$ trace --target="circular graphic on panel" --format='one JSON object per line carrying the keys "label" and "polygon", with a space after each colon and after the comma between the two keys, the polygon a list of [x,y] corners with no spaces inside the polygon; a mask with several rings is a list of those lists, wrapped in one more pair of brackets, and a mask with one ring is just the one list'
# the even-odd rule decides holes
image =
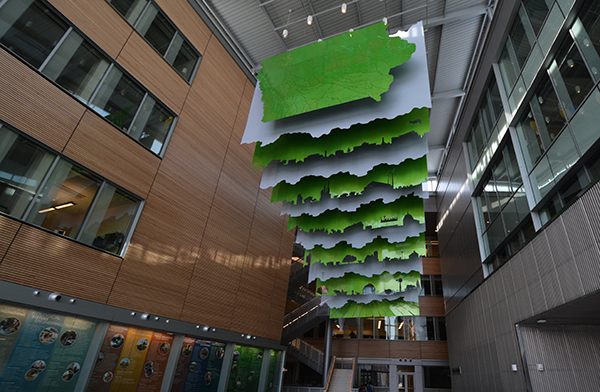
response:
{"label": "circular graphic on panel", "polygon": [[73,371],[74,374],[78,373],[80,369],[80,364],[76,362],[74,362],[68,365],[67,370],[69,370]]}
{"label": "circular graphic on panel", "polygon": [[97,365],[101,364],[104,360],[104,353],[100,352],[99,353],[96,361],[96,365]]}
{"label": "circular graphic on panel", "polygon": [[119,363],[119,368],[122,368],[120,369],[125,370],[130,364],[130,360],[127,358],[123,358]]}
{"label": "circular graphic on panel", "polygon": [[76,332],[72,330],[68,330],[63,333],[60,338],[60,342],[62,345],[67,347],[72,345],[76,343],[77,337],[77,332]]}
{"label": "circular graphic on panel", "polygon": [[239,359],[240,355],[239,351],[235,350],[237,351],[234,351],[233,356],[233,362],[237,362]]}
{"label": "circular graphic on panel", "polygon": [[105,383],[110,383],[112,381],[113,377],[114,376],[112,372],[106,372],[105,374],[104,372],[103,378],[102,378]]}
{"label": "circular graphic on panel", "polygon": [[72,370],[68,370],[64,372],[62,376],[62,380],[65,382],[67,382],[71,381],[75,374]]}
{"label": "circular graphic on panel", "polygon": [[257,355],[257,359],[261,360],[263,357],[263,353],[261,352],[260,351]]}
{"label": "circular graphic on panel", "polygon": [[239,388],[241,387],[241,376],[237,376],[236,379],[236,387]]}
{"label": "circular graphic on panel", "polygon": [[148,348],[149,342],[147,338],[143,338],[139,339],[136,345],[137,350],[139,351],[143,351],[147,349]]}
{"label": "circular graphic on panel", "polygon": [[26,372],[25,376],[25,380],[28,381],[32,381],[36,379],[39,374],[41,374],[41,371],[34,369],[30,369]]}
{"label": "circular graphic on panel", "polygon": [[189,366],[189,370],[190,372],[194,372],[197,368],[197,363],[195,362],[191,362]]}
{"label": "circular graphic on panel", "polygon": [[145,370],[152,369],[153,369],[154,363],[155,362],[149,361],[145,363],[144,368]]}
{"label": "circular graphic on panel", "polygon": [[231,372],[232,371],[234,372],[237,371],[237,364],[234,363],[232,366]]}
{"label": "circular graphic on panel", "polygon": [[207,347],[203,347],[205,348],[202,348],[200,354],[200,358],[203,359],[207,358],[209,354],[209,349]]}
{"label": "circular graphic on panel", "polygon": [[0,321],[0,335],[10,335],[16,332],[17,332],[21,325],[20,320],[15,317],[8,317]]}
{"label": "circular graphic on panel", "polygon": [[110,344],[112,348],[120,348],[123,344],[125,340],[124,336],[121,334],[117,334],[113,336],[110,341]]}
{"label": "circular graphic on panel", "polygon": [[207,385],[210,385],[212,382],[212,376],[210,371],[206,373],[204,377],[206,386]]}
{"label": "circular graphic on panel", "polygon": [[169,352],[171,347],[170,343],[166,342],[163,342],[159,347],[159,353],[162,355],[167,355]]}
{"label": "circular graphic on panel", "polygon": [[183,346],[182,353],[184,357],[188,357],[191,354],[192,350],[192,346],[191,344],[187,344]]}
{"label": "circular graphic on panel", "polygon": [[154,372],[153,368],[151,367],[147,369],[145,369],[145,377],[148,378],[152,376]]}
{"label": "circular graphic on panel", "polygon": [[43,372],[45,369],[46,365],[45,361],[41,360],[37,360],[31,364],[30,368],[33,369]]}
{"label": "circular graphic on panel", "polygon": [[216,357],[217,359],[221,359],[223,357],[224,353],[224,349],[222,347],[218,347],[220,348],[217,348],[216,353]]}
{"label": "circular graphic on panel", "polygon": [[54,327],[46,327],[40,332],[39,337],[39,341],[43,344],[50,344],[52,343],[57,339],[58,335],[58,330]]}

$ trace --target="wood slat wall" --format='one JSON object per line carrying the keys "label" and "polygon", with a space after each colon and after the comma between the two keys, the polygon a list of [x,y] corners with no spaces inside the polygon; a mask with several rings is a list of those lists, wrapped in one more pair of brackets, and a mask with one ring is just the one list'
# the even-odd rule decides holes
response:
{"label": "wood slat wall", "polygon": [[124,259],[101,252],[37,228],[0,216],[0,273],[1,279],[121,307],[279,340],[282,327],[294,232],[287,232],[287,218],[280,216],[280,205],[270,204],[270,190],[259,190],[260,172],[250,171],[254,145],[240,145],[254,89],[253,85],[219,42],[211,33],[186,0],[158,1],[170,17],[204,56],[196,77],[190,87],[104,0],[91,0],[84,2],[53,0],[53,4],[180,116],[163,159],[157,157],[7,52],[0,48],[0,71],[10,76],[0,78],[0,117],[72,159],[147,200]]}
{"label": "wood slat wall", "polygon": [[439,257],[424,257],[422,258],[423,270],[423,274],[441,275],[441,270],[440,261]]}
{"label": "wood slat wall", "polygon": [[342,357],[382,358],[430,359],[441,360],[448,360],[448,351],[446,342],[408,341],[357,339],[334,339],[332,342],[332,355]]}
{"label": "wood slat wall", "polygon": [[421,296],[419,299],[420,316],[445,316],[445,306],[443,297]]}

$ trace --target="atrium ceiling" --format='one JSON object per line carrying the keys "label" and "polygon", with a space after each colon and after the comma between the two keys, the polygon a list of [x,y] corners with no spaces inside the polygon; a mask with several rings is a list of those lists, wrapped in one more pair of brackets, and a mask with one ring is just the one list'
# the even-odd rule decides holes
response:
{"label": "atrium ceiling", "polygon": [[[356,0],[350,1],[332,0],[195,0],[229,42],[249,71],[255,75],[259,72],[263,59],[346,32],[378,23],[387,18],[390,35],[399,30],[406,30],[415,23],[422,20],[424,24],[432,103],[430,115],[431,129],[428,138],[430,150],[428,157],[428,168],[430,179],[436,179],[444,164],[448,147],[454,135],[455,124],[491,20],[496,0]],[[308,15],[312,15],[312,25],[307,24]],[[346,13],[341,12],[342,4],[346,4]],[[287,37],[283,36],[283,30],[287,30]]]}

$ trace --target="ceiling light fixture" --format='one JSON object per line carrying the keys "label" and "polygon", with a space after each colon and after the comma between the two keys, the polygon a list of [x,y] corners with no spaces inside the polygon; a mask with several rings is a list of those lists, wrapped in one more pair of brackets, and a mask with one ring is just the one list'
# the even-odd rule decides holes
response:
{"label": "ceiling light fixture", "polygon": [[[289,25],[290,17],[291,17],[292,9],[289,9],[287,21],[285,27],[286,27]],[[288,34],[288,32],[287,28],[284,28],[283,32],[282,33],[283,38],[287,38]]]}
{"label": "ceiling light fixture", "polygon": [[286,29],[284,29],[282,34],[283,38],[287,38],[288,34],[288,30]]}
{"label": "ceiling light fixture", "polygon": [[77,204],[73,202],[66,202],[46,209],[40,210],[39,209],[38,213],[44,213],[69,207]]}
{"label": "ceiling light fixture", "polygon": [[346,3],[343,3],[341,6],[341,11],[342,13],[346,13],[347,11],[347,7]]}
{"label": "ceiling light fixture", "polygon": [[570,68],[574,67],[574,61],[572,59],[568,59],[567,61],[567,65],[568,64]]}
{"label": "ceiling light fixture", "polygon": [[385,16],[382,20],[385,26],[386,25],[388,24],[388,18],[386,17]]}
{"label": "ceiling light fixture", "polygon": [[311,15],[310,14],[307,18],[307,24],[310,25],[311,25],[313,20],[313,16]]}

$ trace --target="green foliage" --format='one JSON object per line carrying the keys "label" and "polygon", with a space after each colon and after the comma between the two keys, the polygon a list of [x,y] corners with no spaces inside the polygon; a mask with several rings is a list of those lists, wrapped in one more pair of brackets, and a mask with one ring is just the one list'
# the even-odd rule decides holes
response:
{"label": "green foliage", "polygon": [[353,301],[350,301],[340,308],[330,308],[330,318],[345,318],[368,317],[380,317],[403,316],[419,316],[419,307],[418,303],[405,301],[401,297],[400,299],[391,301],[384,299],[380,301],[375,301],[365,304],[357,303]]}
{"label": "green foliage", "polygon": [[316,110],[367,97],[380,101],[382,93],[386,92],[393,80],[389,70],[409,60],[417,47],[398,37],[389,38],[384,23],[375,25],[344,34],[281,54],[262,61],[262,69],[258,76],[264,104],[264,115],[262,121],[266,122]]}
{"label": "green foliage", "polygon": [[421,223],[425,223],[423,199],[412,194],[407,196],[401,197],[393,202],[386,204],[380,199],[365,205],[361,205],[355,212],[343,212],[338,209],[327,210],[318,216],[312,216],[308,214],[303,214],[299,216],[289,218],[288,229],[289,230],[296,226],[305,231],[312,231],[322,229],[329,233],[336,231],[343,232],[345,228],[349,227],[358,223],[362,223],[364,228],[377,228],[393,226],[402,226],[405,215],[411,215],[413,218]]}
{"label": "green foliage", "polygon": [[305,158],[315,155],[326,157],[333,155],[340,151],[344,153],[352,152],[355,148],[364,144],[377,145],[392,143],[393,139],[413,131],[422,136],[430,130],[428,108],[415,108],[409,113],[391,120],[385,119],[378,119],[366,124],[356,124],[348,129],[334,129],[330,133],[314,139],[309,133],[302,133],[283,134],[274,142],[264,146],[260,142],[256,143],[252,169],[256,170],[264,168],[273,160],[278,160],[286,164],[290,161],[302,162]]}
{"label": "green foliage", "polygon": [[307,249],[306,252],[312,252],[311,263],[320,263],[327,264],[331,263],[338,264],[350,264],[343,261],[346,256],[351,256],[357,259],[353,263],[363,262],[369,256],[373,256],[377,255],[380,261],[387,259],[408,259],[410,255],[416,252],[419,255],[425,255],[426,251],[425,240],[425,233],[421,233],[418,237],[408,237],[405,242],[395,243],[391,243],[386,239],[378,237],[373,241],[362,248],[356,249],[344,241],[329,249],[324,248],[318,245],[311,249]]}
{"label": "green foliage", "polygon": [[399,272],[392,274],[386,271],[381,274],[370,277],[363,276],[355,273],[350,272],[339,278],[332,278],[325,281],[317,280],[317,287],[325,286],[328,290],[326,295],[335,295],[338,293],[345,293],[351,295],[362,294],[365,287],[370,284],[374,287],[375,293],[381,294],[388,290],[395,292],[405,291],[410,286],[419,287],[421,276],[419,271],[412,271],[408,273]]}
{"label": "green foliage", "polygon": [[390,184],[396,189],[420,184],[427,180],[427,163],[426,156],[414,160],[408,159],[398,165],[390,165],[384,164],[376,166],[364,176],[360,177],[347,173],[339,173],[327,178],[315,176],[308,176],[303,178],[294,185],[282,181],[273,188],[271,202],[287,201],[295,204],[300,196],[303,201],[311,198],[313,202],[320,200],[323,191],[329,190],[331,197],[354,194],[361,194],[367,185],[374,182]]}

